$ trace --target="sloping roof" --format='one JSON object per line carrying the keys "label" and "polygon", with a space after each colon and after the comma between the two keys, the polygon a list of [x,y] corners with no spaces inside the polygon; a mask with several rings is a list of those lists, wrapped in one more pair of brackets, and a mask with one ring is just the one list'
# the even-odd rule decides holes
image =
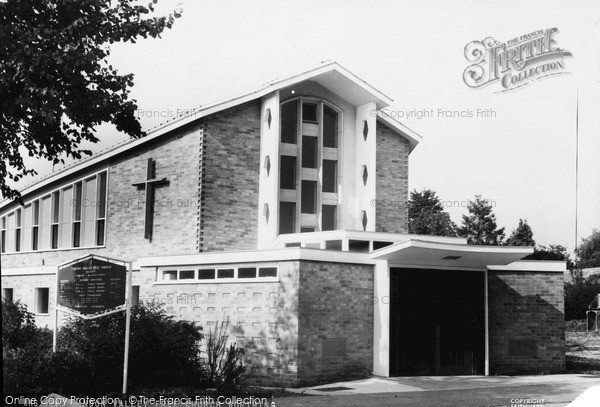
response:
{"label": "sloping roof", "polygon": [[[90,157],[83,159],[41,178],[22,188],[20,192],[23,196],[37,189],[122,153],[140,146],[201,118],[261,97],[273,92],[307,80],[311,80],[321,84],[348,101],[356,105],[360,105],[371,101],[375,103],[378,110],[388,106],[392,103],[391,99],[334,61],[326,61],[313,68],[279,79],[275,79],[252,91],[247,92],[200,107],[193,114],[181,116],[151,129],[147,133],[146,137],[127,141],[109,148]],[[419,141],[421,137],[393,119],[381,115],[377,118],[409,140],[411,152]],[[13,201],[5,199],[0,202],[0,210]]]}

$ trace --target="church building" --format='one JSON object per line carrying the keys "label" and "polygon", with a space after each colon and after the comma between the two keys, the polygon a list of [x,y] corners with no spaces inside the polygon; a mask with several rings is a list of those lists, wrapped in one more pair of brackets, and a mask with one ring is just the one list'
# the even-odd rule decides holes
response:
{"label": "church building", "polygon": [[134,301],[153,299],[163,303],[167,312],[178,319],[197,321],[206,330],[228,321],[229,339],[245,349],[253,380],[261,384],[297,386],[351,377],[429,375],[482,375],[561,372],[565,367],[563,274],[565,262],[520,260],[533,252],[532,247],[469,246],[464,238],[408,235],[408,192],[409,156],[422,137],[382,111],[393,100],[333,61],[295,75],[270,82],[259,89],[209,105],[151,130],[145,138],[128,141],[57,171],[21,189],[24,205],[9,200],[0,201],[2,295],[26,303],[39,325],[53,328],[57,293],[57,266],[91,254],[132,262]]}

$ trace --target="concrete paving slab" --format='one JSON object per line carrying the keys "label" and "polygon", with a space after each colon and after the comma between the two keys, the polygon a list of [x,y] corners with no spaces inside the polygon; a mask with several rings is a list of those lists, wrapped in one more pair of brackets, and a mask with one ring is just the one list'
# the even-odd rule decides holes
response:
{"label": "concrete paving slab", "polygon": [[[289,389],[309,395],[276,400],[276,407],[301,406],[323,406],[340,407],[367,406],[444,407],[448,406],[475,407],[527,406],[564,407],[589,388],[600,385],[600,377],[592,375],[547,375],[543,376],[474,376],[386,378],[376,377],[355,381],[342,382],[303,389]],[[337,387],[345,389],[334,391],[329,389]]]}

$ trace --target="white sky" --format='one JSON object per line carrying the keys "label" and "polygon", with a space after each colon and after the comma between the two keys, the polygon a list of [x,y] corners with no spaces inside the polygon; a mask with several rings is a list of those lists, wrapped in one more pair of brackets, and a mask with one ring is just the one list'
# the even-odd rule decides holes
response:
{"label": "white sky", "polygon": [[[526,218],[533,229],[535,241],[542,244],[563,244],[573,251],[575,244],[575,120],[577,91],[579,87],[580,161],[578,241],[600,225],[600,4],[598,0],[565,1],[313,1],[231,1],[161,0],[159,10],[170,10],[183,3],[183,16],[159,39],[114,46],[111,61],[122,73],[135,73],[133,93],[141,110],[166,112],[196,108],[203,104],[258,87],[267,81],[309,68],[324,60],[335,60],[394,100],[390,110],[434,109],[455,110],[494,109],[496,118],[410,118],[401,121],[423,136],[423,140],[410,156],[410,189],[432,188],[445,201],[465,201],[477,194],[492,200],[499,225],[507,227],[507,236],[517,225],[519,218]],[[522,89],[504,93],[494,93],[498,85],[477,89],[467,88],[462,79],[463,70],[469,65],[463,54],[465,44],[491,36],[501,42],[535,31],[554,27],[559,28],[555,38],[558,46],[572,52],[573,57],[564,59],[569,74],[540,80]],[[92,148],[97,151],[124,139],[108,127],[102,127],[103,143]],[[467,208],[447,207],[458,225]],[[143,117],[142,124],[147,129],[165,120],[160,118]],[[49,166],[36,164],[42,174]]]}

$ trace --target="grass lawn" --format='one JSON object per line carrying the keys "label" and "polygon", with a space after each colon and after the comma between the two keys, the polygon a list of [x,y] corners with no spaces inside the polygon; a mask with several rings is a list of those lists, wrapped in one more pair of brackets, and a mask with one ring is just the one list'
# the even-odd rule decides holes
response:
{"label": "grass lawn", "polygon": [[587,332],[585,320],[580,321],[568,321],[566,329],[566,363],[567,371],[574,373],[600,374],[600,332]]}

